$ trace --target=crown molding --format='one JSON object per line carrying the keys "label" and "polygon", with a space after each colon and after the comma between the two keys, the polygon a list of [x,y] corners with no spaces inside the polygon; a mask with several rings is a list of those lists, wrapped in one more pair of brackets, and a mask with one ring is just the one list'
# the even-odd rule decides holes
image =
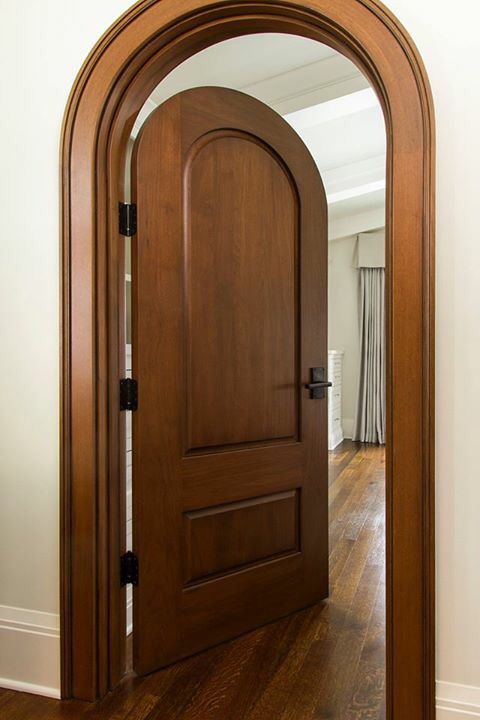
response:
{"label": "crown molding", "polygon": [[334,99],[369,87],[369,83],[363,75],[350,61],[340,54],[336,53],[312,63],[306,64],[250,84],[238,88],[264,102],[283,115]]}
{"label": "crown molding", "polygon": [[327,201],[329,205],[344,201],[358,197],[372,194],[382,190],[385,191],[386,186],[385,179],[381,179],[373,182],[353,186],[327,195]]}
{"label": "crown molding", "polygon": [[[269,105],[279,113],[283,115],[332,100],[370,87],[368,82],[361,72],[345,57],[332,51],[332,54],[315,62],[304,64],[283,72],[268,76],[258,81],[238,86],[228,84],[233,88],[251,95]],[[168,95],[162,96],[160,90],[161,82],[143,105],[132,129],[133,138],[137,135],[142,125],[153,110],[177,91],[172,88]],[[185,89],[183,83],[178,89]],[[328,80],[319,80],[327,76]]]}
{"label": "crown molding", "polygon": [[343,190],[354,187],[381,180],[385,181],[386,173],[386,156],[382,154],[380,155],[374,155],[356,162],[330,168],[322,173],[323,180],[325,184],[328,194],[337,193]]}
{"label": "crown molding", "polygon": [[360,233],[379,229],[385,226],[385,208],[380,207],[375,209],[360,213],[354,213],[337,218],[329,220],[329,242]]}

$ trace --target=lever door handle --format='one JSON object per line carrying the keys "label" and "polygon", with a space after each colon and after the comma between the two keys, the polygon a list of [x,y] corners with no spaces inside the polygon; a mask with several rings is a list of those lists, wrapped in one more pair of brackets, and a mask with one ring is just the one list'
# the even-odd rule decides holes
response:
{"label": "lever door handle", "polygon": [[332,382],[328,381],[325,377],[325,368],[322,367],[310,368],[310,382],[303,386],[310,391],[310,399],[323,399],[325,396],[325,388],[332,386]]}
{"label": "lever door handle", "polygon": [[328,381],[320,381],[318,382],[313,382],[305,384],[305,388],[311,390],[317,388],[321,388],[330,387],[332,386],[332,382]]}

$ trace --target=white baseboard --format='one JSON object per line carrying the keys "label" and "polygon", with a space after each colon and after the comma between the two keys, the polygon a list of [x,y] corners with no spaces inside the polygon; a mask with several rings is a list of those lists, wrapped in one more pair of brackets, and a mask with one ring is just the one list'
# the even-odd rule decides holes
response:
{"label": "white baseboard", "polygon": [[441,681],[437,681],[436,686],[436,701],[437,711],[436,716],[437,720],[468,720],[471,718],[480,718],[480,687],[471,686]]}
{"label": "white baseboard", "polygon": [[[60,699],[60,646],[59,615],[26,609],[0,605],[0,687]],[[480,718],[480,687],[437,681],[436,688],[437,720],[469,720],[473,718]],[[132,599],[129,595],[127,602],[127,633],[132,632]]]}
{"label": "white baseboard", "polygon": [[33,683],[13,680],[10,678],[6,678],[0,677],[0,688],[10,690],[43,696],[56,699],[61,699],[61,693],[59,689],[51,687],[32,684]]}
{"label": "white baseboard", "polygon": [[0,687],[56,698],[60,698],[60,644],[59,615],[9,606],[0,605]]}
{"label": "white baseboard", "polygon": [[329,450],[333,450],[342,442],[344,438],[343,434],[340,430],[338,433],[332,434],[329,433],[328,440],[328,448]]}

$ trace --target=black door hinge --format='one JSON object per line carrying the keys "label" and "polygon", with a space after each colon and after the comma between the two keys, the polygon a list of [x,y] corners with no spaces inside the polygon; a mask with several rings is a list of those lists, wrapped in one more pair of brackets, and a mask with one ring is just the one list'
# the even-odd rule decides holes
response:
{"label": "black door hinge", "polygon": [[136,411],[138,406],[138,386],[136,380],[130,378],[120,379],[120,411]]}
{"label": "black door hinge", "polygon": [[120,581],[122,586],[129,584],[136,586],[138,585],[138,558],[133,552],[129,551],[120,557]]}
{"label": "black door hinge", "polygon": [[119,202],[119,234],[130,237],[136,234],[137,230],[137,209],[135,204],[130,204]]}

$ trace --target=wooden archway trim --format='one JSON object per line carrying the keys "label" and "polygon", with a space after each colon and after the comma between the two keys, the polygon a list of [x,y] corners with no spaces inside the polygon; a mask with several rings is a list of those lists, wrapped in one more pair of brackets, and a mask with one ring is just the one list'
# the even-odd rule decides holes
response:
{"label": "wooden archway trim", "polygon": [[65,115],[61,148],[62,216],[62,383],[61,544],[62,696],[95,700],[117,684],[124,670],[123,639],[125,600],[119,589],[119,558],[122,547],[123,510],[120,477],[123,441],[118,412],[118,380],[122,373],[123,330],[119,321],[123,281],[119,270],[123,247],[117,231],[117,205],[123,198],[122,166],[127,138],[139,108],[162,77],[190,55],[215,42],[252,32],[287,32],[325,42],[354,61],[369,78],[379,95],[385,114],[388,144],[387,205],[388,431],[387,450],[387,707],[389,720],[427,720],[434,717],[434,645],[433,362],[434,128],[433,105],[425,70],[410,37],[392,14],[376,0],[306,0],[222,1],[211,5],[203,0],[143,0],[127,11],[103,36],[85,62],[72,90]]}

